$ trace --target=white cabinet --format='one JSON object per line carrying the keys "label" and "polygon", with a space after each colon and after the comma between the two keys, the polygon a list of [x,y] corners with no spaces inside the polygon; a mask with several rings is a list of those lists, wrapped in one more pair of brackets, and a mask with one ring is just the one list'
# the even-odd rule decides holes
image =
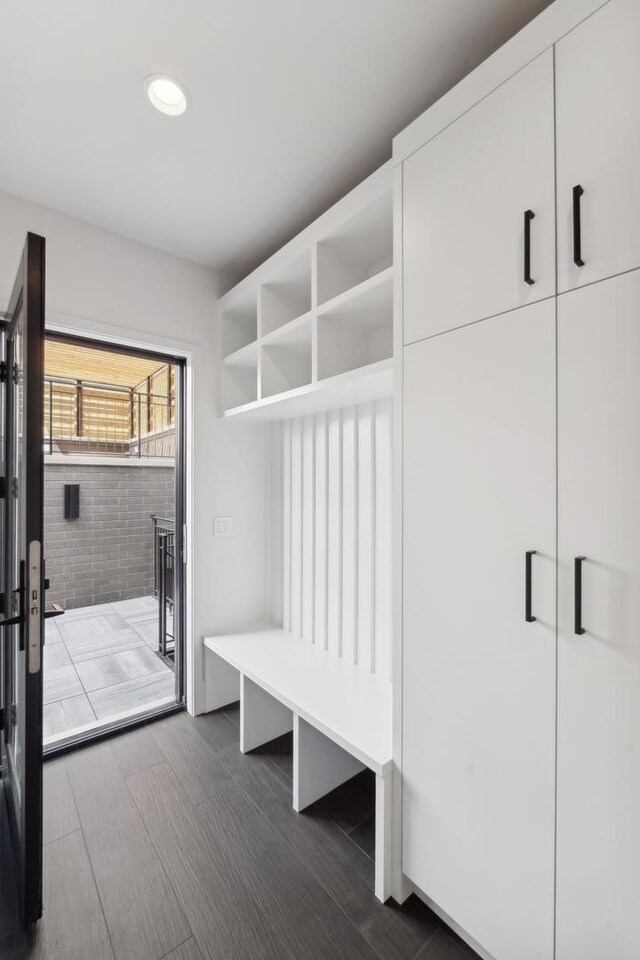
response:
{"label": "white cabinet", "polygon": [[[403,768],[403,871],[443,910],[499,960],[551,960],[553,949],[555,702],[555,299],[550,299],[408,347],[404,349]],[[535,549],[532,560],[532,622],[525,620],[525,553]]]}
{"label": "white cabinet", "polygon": [[[404,343],[410,342],[555,295],[555,242],[553,52],[549,49],[457,120],[407,160],[403,168]],[[530,238],[530,284],[525,280],[525,236],[528,229]],[[524,218],[529,209],[535,218]]]}
{"label": "white cabinet", "polygon": [[[558,259],[558,287],[561,292],[640,266],[640,3],[636,0],[611,0],[607,4],[561,40],[556,47],[557,149]],[[574,247],[574,190],[577,186],[583,189],[582,196],[576,196],[580,252]],[[576,265],[575,259],[582,260],[584,265]]]}
{"label": "white cabinet", "polygon": [[[559,554],[557,939],[557,960],[636,960],[640,954],[640,301],[640,270],[565,295],[558,298]],[[582,634],[575,633],[575,560],[582,556]]]}

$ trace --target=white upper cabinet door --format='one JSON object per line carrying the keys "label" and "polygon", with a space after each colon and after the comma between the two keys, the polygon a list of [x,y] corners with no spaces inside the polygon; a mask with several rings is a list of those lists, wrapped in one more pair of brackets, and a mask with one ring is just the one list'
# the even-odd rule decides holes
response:
{"label": "white upper cabinet door", "polygon": [[[558,745],[557,960],[636,960],[640,955],[640,309],[640,270],[560,296],[558,302],[559,548]],[[576,624],[575,562],[580,556],[582,612]]]}
{"label": "white upper cabinet door", "polygon": [[[404,343],[411,342],[554,295],[555,291],[555,242],[553,52],[549,49],[484,99],[407,160],[403,168]],[[530,238],[529,265],[525,251],[527,232]]]}
{"label": "white upper cabinet door", "polygon": [[[551,960],[553,953],[555,770],[555,530],[555,299],[551,299],[406,347],[404,353],[403,854],[403,872],[496,960]],[[526,552],[538,551],[531,556],[531,616],[538,619],[526,621]]]}
{"label": "white upper cabinet door", "polygon": [[611,0],[607,4],[560,41],[556,48],[558,252],[558,289],[563,292],[640,266],[640,2],[636,0]]}

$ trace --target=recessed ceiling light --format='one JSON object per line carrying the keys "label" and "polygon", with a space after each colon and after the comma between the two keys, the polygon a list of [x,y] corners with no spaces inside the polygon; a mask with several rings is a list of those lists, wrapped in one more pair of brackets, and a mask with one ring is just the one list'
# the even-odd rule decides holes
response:
{"label": "recessed ceiling light", "polygon": [[144,82],[144,89],[152,106],[164,114],[170,116],[179,116],[185,113],[190,101],[189,94],[185,87],[175,79],[166,75],[155,74],[147,77]]}

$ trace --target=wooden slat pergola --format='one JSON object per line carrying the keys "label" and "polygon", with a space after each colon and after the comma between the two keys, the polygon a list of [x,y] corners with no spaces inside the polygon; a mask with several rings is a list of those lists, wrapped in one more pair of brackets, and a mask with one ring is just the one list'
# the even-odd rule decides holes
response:
{"label": "wooden slat pergola", "polygon": [[175,413],[175,386],[172,365],[158,360],[51,339],[45,340],[45,434],[53,450],[53,441],[75,441],[103,445],[128,445],[172,427]]}
{"label": "wooden slat pergola", "polygon": [[73,344],[55,340],[47,339],[45,345],[45,376],[67,378],[77,381],[89,381],[133,388],[158,371],[165,365],[157,360]]}

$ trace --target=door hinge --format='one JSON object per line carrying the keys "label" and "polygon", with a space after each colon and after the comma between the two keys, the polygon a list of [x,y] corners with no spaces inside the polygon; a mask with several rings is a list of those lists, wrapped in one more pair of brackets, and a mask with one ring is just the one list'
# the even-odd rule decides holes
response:
{"label": "door hinge", "polygon": [[19,485],[17,477],[12,477],[11,484],[11,492],[13,498],[17,498],[19,494]]}
{"label": "door hinge", "polygon": [[18,364],[14,362],[13,367],[13,381],[15,385],[19,385],[20,375],[20,370]]}
{"label": "door hinge", "polygon": [[11,726],[17,726],[17,708],[15,703],[10,706],[10,722]]}

